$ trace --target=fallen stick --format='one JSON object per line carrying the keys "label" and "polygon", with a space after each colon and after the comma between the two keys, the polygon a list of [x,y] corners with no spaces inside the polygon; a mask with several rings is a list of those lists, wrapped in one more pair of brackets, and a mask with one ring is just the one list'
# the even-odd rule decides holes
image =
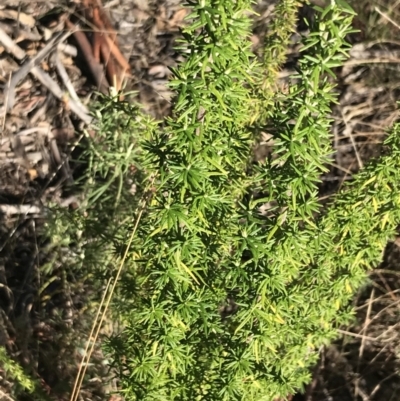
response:
{"label": "fallen stick", "polygon": [[82,53],[86,60],[98,88],[100,92],[104,93],[108,93],[108,86],[104,74],[103,69],[99,63],[95,59],[93,55],[92,49],[88,40],[84,33],[68,20],[65,20],[66,24],[73,32],[73,34],[81,49]]}
{"label": "fallen stick", "polygon": [[68,164],[64,161],[62,160],[57,143],[56,139],[53,136],[50,141],[50,148],[52,152],[54,160],[59,170],[60,168],[62,172],[64,176],[64,177],[69,184],[73,183],[73,180],[71,172],[69,170]]}
{"label": "fallen stick", "polygon": [[19,131],[16,135],[20,137],[21,136],[26,136],[34,133],[38,133],[44,135],[45,135],[49,133],[49,127],[42,127],[38,126],[36,127],[30,128]]}
{"label": "fallen stick", "polygon": [[100,49],[104,62],[105,62],[108,79],[110,85],[115,87],[118,92],[120,89],[120,85],[118,76],[115,64],[114,59],[110,57],[111,53],[106,41],[103,39],[100,43]]}
{"label": "fallen stick", "polygon": [[[110,51],[122,68],[125,75],[130,75],[130,66],[128,62],[119,49],[117,45],[117,39],[115,31],[113,29],[111,24],[106,17],[105,13],[98,6],[93,9],[93,21],[96,26],[102,34],[102,36],[107,42]],[[105,64],[107,62],[104,60]],[[108,30],[111,29],[111,31]]]}
{"label": "fallen stick", "polygon": [[16,215],[25,214],[23,215],[32,214],[41,214],[43,211],[43,209],[37,206],[31,205],[13,205],[4,204],[0,205],[0,213],[7,215]]}
{"label": "fallen stick", "polygon": [[[65,101],[64,93],[56,82],[51,77],[35,64],[39,62],[52,50],[56,41],[70,35],[69,31],[68,34],[64,34],[58,35],[43,48],[34,59],[27,62],[14,74],[7,84],[5,92],[5,97],[7,100],[7,106],[6,111],[11,111],[15,98],[15,85],[21,80],[29,73],[30,73],[40,82],[57,98],[62,101]],[[69,99],[68,104],[72,111],[83,121],[89,125],[93,118],[82,110],[83,105],[79,106],[74,99]],[[17,45],[13,44],[13,46],[9,47],[10,51],[15,57],[20,56],[22,60],[27,54]],[[8,45],[10,40],[13,43],[10,37],[5,32],[0,29],[0,42],[4,43],[3,39]]]}
{"label": "fallen stick", "polygon": [[[9,111],[13,108],[15,100],[15,89],[19,82],[25,78],[33,68],[39,64],[52,50],[56,43],[66,39],[71,34],[69,32],[65,34],[59,33],[48,42],[44,48],[40,50],[36,56],[30,59],[17,71],[13,73],[12,77],[7,83],[5,91],[5,95],[8,99],[7,106],[7,111]],[[13,43],[13,46],[7,47],[10,52],[16,57],[21,60],[26,57],[26,52],[17,45]],[[5,43],[10,44],[11,39],[5,32],[0,29],[0,40],[6,48],[6,46]]]}
{"label": "fallen stick", "polygon": [[89,112],[87,108],[82,104],[77,94],[76,93],[74,88],[65,68],[60,59],[58,52],[56,51],[54,54],[54,60],[57,71],[59,75],[70,95],[72,99],[76,101],[77,105],[79,106],[83,113],[88,114],[89,114]]}
{"label": "fallen stick", "polygon": [[[31,72],[39,82],[41,82],[55,97],[64,102],[65,102],[65,98],[64,93],[59,86],[48,74],[38,67],[34,67]],[[73,99],[68,99],[67,103],[70,108],[81,120],[87,124],[90,124],[92,120],[92,117],[82,111],[83,105],[79,106]]]}
{"label": "fallen stick", "polygon": [[99,16],[107,30],[107,34],[110,36],[113,41],[117,41],[117,35],[115,30],[105,11],[103,6],[101,0],[95,0],[94,3],[94,9],[96,9],[97,8],[99,12]]}
{"label": "fallen stick", "polygon": [[105,36],[107,42],[111,50],[111,52],[123,69],[126,76],[130,76],[131,75],[130,70],[130,65],[122,54],[120,50],[115,44],[112,40],[112,39],[107,36]]}
{"label": "fallen stick", "polygon": [[13,41],[4,30],[0,27],[0,42],[8,52],[12,54],[19,60],[21,60],[26,57],[26,54],[23,49],[22,49],[17,45],[13,42]]}
{"label": "fallen stick", "polygon": [[95,60],[99,63],[100,63],[100,50],[102,38],[100,33],[96,31],[94,31],[93,34],[92,43],[93,55]]}

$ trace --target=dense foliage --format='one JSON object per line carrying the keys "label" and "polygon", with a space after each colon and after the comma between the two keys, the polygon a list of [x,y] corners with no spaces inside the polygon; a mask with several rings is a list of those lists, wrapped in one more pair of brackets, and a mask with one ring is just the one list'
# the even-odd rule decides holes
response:
{"label": "dense foliage", "polygon": [[[101,263],[100,274],[113,275],[111,267],[117,265],[127,250],[127,257],[113,307],[123,327],[108,343],[126,398],[134,400],[273,400],[293,393],[310,380],[309,367],[317,360],[319,347],[336,337],[336,327],[349,321],[353,313],[348,305],[353,293],[365,280],[365,271],[378,261],[386,241],[393,233],[400,216],[399,202],[400,126],[394,127],[387,141],[388,154],[365,169],[324,209],[318,199],[318,185],[332,154],[330,128],[330,107],[335,100],[333,68],[340,66],[347,57],[348,45],[344,39],[351,30],[352,10],[342,1],[333,1],[324,9],[316,7],[309,34],[302,38],[302,49],[297,71],[284,91],[275,86],[275,74],[284,61],[285,50],[294,28],[298,3],[288,0],[282,0],[276,10],[275,21],[266,40],[262,62],[250,52],[250,0],[189,0],[191,24],[184,30],[180,46],[187,59],[174,72],[175,77],[170,84],[177,94],[171,117],[158,124],[143,116],[137,108],[108,98],[97,115],[102,141],[93,141],[88,151],[91,156],[85,185],[87,204],[75,213],[82,238],[90,238],[83,246],[83,260],[96,265]],[[271,154],[261,162],[252,161],[252,149],[263,131],[270,135]]]}

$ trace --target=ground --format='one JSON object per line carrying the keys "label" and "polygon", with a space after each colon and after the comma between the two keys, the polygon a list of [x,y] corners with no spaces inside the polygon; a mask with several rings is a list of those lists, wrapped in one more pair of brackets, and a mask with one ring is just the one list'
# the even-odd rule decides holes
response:
{"label": "ground", "polygon": [[[64,400],[68,397],[86,342],[96,304],[95,289],[81,270],[69,268],[70,249],[53,248],[43,232],[49,205],[72,209],[79,200],[79,194],[70,191],[71,183],[79,179],[80,168],[74,161],[85,122],[91,119],[86,106],[97,97],[97,91],[107,91],[109,86],[120,85],[124,91],[134,90],[145,111],[158,119],[169,113],[171,94],[165,85],[170,73],[168,67],[176,66],[182,60],[173,47],[186,13],[179,0],[104,0],[98,17],[95,10],[98,0],[54,1],[6,0],[0,6],[0,84],[3,90],[0,97],[0,343],[27,372],[39,382],[44,398]],[[388,1],[363,0],[351,3],[359,14],[354,23],[358,31],[348,37],[352,47],[350,60],[338,72],[340,102],[333,110],[333,139],[336,152],[329,172],[324,175],[320,191],[321,200],[327,200],[371,158],[380,154],[386,129],[399,118],[396,108],[400,79],[399,11]],[[381,264],[370,273],[371,283],[360,290],[354,300],[358,317],[352,326],[340,328],[340,338],[333,344],[321,350],[321,359],[313,373],[313,382],[294,400],[315,401],[352,401],[397,400],[400,395],[400,269],[399,265],[400,241],[395,239],[387,245]],[[84,382],[81,399],[108,400],[118,385],[107,368],[101,348],[97,345]],[[274,1],[259,0],[255,6],[259,14],[254,21],[253,44],[256,52],[273,14]],[[0,399],[31,399],[4,367],[0,369]],[[112,53],[103,54],[105,37],[93,33],[102,22],[112,40],[115,31],[118,44]],[[91,44],[98,43],[99,61],[87,59],[81,34],[75,32],[78,27]],[[12,80],[29,60],[35,60],[50,81],[33,72],[32,65],[18,81]],[[289,61],[280,75],[282,82],[293,67],[298,49],[291,48],[288,55]],[[299,33],[307,28],[300,20],[313,14],[307,6],[300,11]],[[107,59],[109,67],[104,74],[97,67]],[[12,47],[4,45],[4,34],[11,39]],[[66,30],[71,33],[67,38],[61,34]],[[52,40],[52,44],[47,51],[45,44]],[[69,80],[74,90],[68,93]]]}

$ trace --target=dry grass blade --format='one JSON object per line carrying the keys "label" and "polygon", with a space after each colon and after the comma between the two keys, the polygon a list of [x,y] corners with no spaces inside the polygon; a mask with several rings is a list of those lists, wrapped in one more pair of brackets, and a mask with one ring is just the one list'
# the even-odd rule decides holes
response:
{"label": "dry grass blade", "polygon": [[53,136],[50,140],[50,149],[51,149],[54,160],[56,162],[57,166],[60,166],[63,174],[66,180],[69,184],[73,184],[73,178],[71,173],[69,170],[68,166],[68,162],[67,160],[63,161],[60,154],[56,140]]}
{"label": "dry grass blade", "polygon": [[369,341],[376,341],[379,339],[371,337],[355,333],[346,330],[338,329],[337,328],[337,332],[341,334],[356,338],[365,339]]}
{"label": "dry grass blade", "polygon": [[[85,371],[90,359],[101,328],[111,301],[114,292],[122,271],[124,264],[129,252],[140,221],[151,194],[149,190],[153,185],[156,177],[154,175],[143,198],[141,206],[124,253],[120,263],[112,285],[99,320],[100,312],[104,302],[103,301],[106,296],[106,291],[104,292],[102,301],[99,307],[92,327],[91,334],[95,333],[93,340],[93,345],[89,351],[86,358],[85,368],[82,368],[83,361],[81,364],[70,399],[70,401],[77,401],[79,396],[80,390],[82,384]],[[90,335],[89,337],[88,344],[90,340]]]}
{"label": "dry grass blade", "polygon": [[[6,122],[7,110],[9,100],[9,96],[7,94],[5,97],[4,111],[2,127],[2,133],[4,133],[5,126]],[[9,76],[7,82],[8,87],[10,84],[12,75],[10,71]]]}
{"label": "dry grass blade", "polygon": [[[107,285],[105,289],[97,311],[91,331],[89,335],[79,368],[77,373],[72,392],[70,400],[73,401],[77,400],[79,394],[79,390],[82,384],[82,383],[90,357],[91,353],[93,352],[93,348],[96,341],[95,340],[96,336],[94,336],[95,330],[97,334],[97,322],[104,304],[105,299],[111,282],[111,278],[107,283]],[[90,343],[93,337],[92,346],[88,353]]]}
{"label": "dry grass blade", "polygon": [[[375,288],[373,288],[370,295],[368,303],[368,308],[364,323],[363,329],[362,332],[365,333],[367,332],[367,329],[370,322],[370,318],[372,307],[374,297],[375,293]],[[366,336],[364,335],[362,338],[362,340],[359,352],[359,359],[360,361],[363,355],[365,344],[365,340]]]}
{"label": "dry grass blade", "polygon": [[392,299],[393,301],[397,301],[398,299],[395,294],[395,291],[392,291],[387,281],[383,275],[379,272],[376,273],[382,282],[384,286],[384,287],[389,295]]}
{"label": "dry grass blade", "polygon": [[383,383],[389,380],[393,377],[398,375],[398,372],[393,372],[392,374],[387,376],[377,385],[375,387],[371,393],[370,396],[371,400],[377,392],[378,392],[381,387]]}
{"label": "dry grass blade", "polygon": [[344,65],[345,67],[350,66],[354,66],[366,64],[391,64],[389,63],[399,64],[400,62],[400,58],[390,57],[387,57],[383,58],[378,58],[358,59],[351,59],[345,62]]}
{"label": "dry grass blade", "polygon": [[72,99],[75,100],[84,113],[89,114],[89,112],[87,108],[81,103],[79,98],[75,91],[75,90],[65,68],[60,59],[58,52],[55,52],[54,56],[55,64],[58,73],[69,93]]}
{"label": "dry grass blade", "polygon": [[374,7],[375,11],[377,12],[384,18],[388,21],[394,26],[399,29],[400,29],[400,25],[398,24],[387,15],[381,11],[378,7]]}

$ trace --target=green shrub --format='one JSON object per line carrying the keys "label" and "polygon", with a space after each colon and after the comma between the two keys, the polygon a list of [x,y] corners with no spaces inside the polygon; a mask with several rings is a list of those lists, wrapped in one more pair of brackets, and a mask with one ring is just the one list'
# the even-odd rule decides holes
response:
{"label": "green shrub", "polygon": [[32,394],[35,390],[37,386],[37,383],[25,373],[22,367],[8,355],[6,350],[2,345],[0,348],[0,365],[3,372],[8,379],[12,379],[14,383],[16,388],[14,390],[15,393],[18,394],[25,392]]}
{"label": "green shrub", "polygon": [[[276,10],[275,22],[267,39],[262,63],[250,52],[250,0],[203,0],[189,1],[191,25],[183,30],[182,48],[187,59],[174,71],[175,77],[170,86],[177,92],[172,115],[159,125],[144,117],[136,108],[109,98],[99,116],[98,132],[105,133],[103,141],[93,141],[88,149],[93,161],[87,171],[86,197],[91,201],[82,209],[82,237],[87,238],[86,259],[102,265],[102,271],[109,275],[111,267],[126,262],[114,301],[113,310],[124,328],[108,342],[126,399],[139,400],[272,400],[294,393],[310,380],[309,367],[317,360],[319,347],[335,338],[337,327],[352,318],[349,302],[353,294],[366,280],[365,271],[379,261],[384,244],[393,234],[400,215],[399,202],[400,126],[396,125],[386,141],[388,154],[370,164],[324,209],[318,201],[318,184],[332,153],[330,127],[330,105],[336,101],[332,69],[341,65],[348,55],[345,37],[351,30],[352,11],[343,1],[333,1],[324,10],[318,7],[308,35],[302,39],[302,54],[296,75],[291,77],[288,93],[283,93],[274,87],[275,75],[283,61],[286,47],[295,24],[296,2],[283,0]],[[272,133],[271,153],[264,162],[252,161],[252,149],[262,130]]]}

